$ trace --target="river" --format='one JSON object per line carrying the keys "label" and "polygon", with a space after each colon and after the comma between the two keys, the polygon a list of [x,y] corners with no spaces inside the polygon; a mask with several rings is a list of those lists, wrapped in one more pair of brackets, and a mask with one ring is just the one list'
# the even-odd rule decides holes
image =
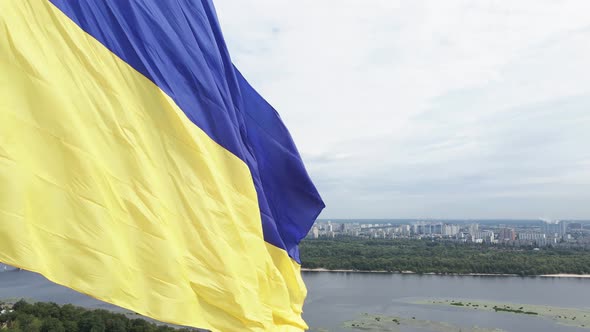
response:
{"label": "river", "polygon": [[[303,276],[308,288],[308,296],[304,309],[304,317],[314,331],[354,331],[342,325],[347,321],[358,319],[364,313],[371,315],[377,314],[408,322],[391,329],[399,332],[450,331],[469,331],[474,326],[502,331],[519,332],[590,331],[586,328],[564,325],[547,317],[481,310],[431,303],[434,302],[457,301],[483,303],[496,303],[545,306],[549,308],[562,307],[588,311],[590,320],[590,279],[562,278],[541,278],[411,275],[373,273],[322,272],[304,272]],[[0,298],[26,298],[42,301],[51,301],[62,304],[70,303],[91,308],[114,308],[109,305],[54,284],[39,275],[24,271],[0,273]],[[433,322],[427,324],[411,322]]]}
{"label": "river", "polygon": [[[304,316],[310,327],[325,328],[331,331],[351,331],[341,328],[343,321],[353,319],[362,313],[380,314],[431,321],[452,323],[452,325],[467,328],[475,326],[518,332],[590,331],[586,329],[566,326],[545,318],[511,313],[499,313],[491,311],[480,311],[452,306],[415,304],[433,299],[466,301],[541,305],[582,309],[590,307],[590,279],[580,279],[527,277],[451,276],[373,273],[317,272],[303,272],[308,289],[308,296]],[[399,331],[425,331],[421,329],[409,326],[405,328],[401,327]]]}

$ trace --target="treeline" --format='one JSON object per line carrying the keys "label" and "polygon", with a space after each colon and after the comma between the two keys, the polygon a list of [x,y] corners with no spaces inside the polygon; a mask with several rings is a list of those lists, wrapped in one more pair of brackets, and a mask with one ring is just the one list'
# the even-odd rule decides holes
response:
{"label": "treeline", "polygon": [[538,251],[532,248],[514,247],[496,245],[468,244],[438,241],[403,239],[387,240],[348,238],[337,238],[335,239],[307,239],[301,242],[300,253],[303,268],[347,269],[366,271],[389,271],[393,272],[412,271],[417,273],[466,274],[471,273],[533,275],[566,273],[577,274],[590,274],[590,251],[580,249],[544,248]]}
{"label": "treeline", "polygon": [[22,300],[12,305],[0,304],[1,311],[0,318],[0,331],[23,332],[173,332],[181,332],[198,331],[194,329],[177,329],[167,326],[159,326],[140,318],[130,319],[123,314],[111,312],[106,310],[89,310],[68,304],[61,306],[54,303],[46,303],[40,302],[31,304]]}

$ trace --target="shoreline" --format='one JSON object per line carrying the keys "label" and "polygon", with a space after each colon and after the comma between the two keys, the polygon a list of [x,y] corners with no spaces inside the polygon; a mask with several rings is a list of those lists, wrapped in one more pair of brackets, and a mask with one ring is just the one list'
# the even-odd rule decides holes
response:
{"label": "shoreline", "polygon": [[301,268],[301,272],[322,272],[341,273],[339,272],[348,273],[375,273],[384,274],[425,275],[448,276],[452,276],[495,277],[524,277],[557,278],[582,278],[580,279],[590,278],[590,274],[566,274],[568,273],[553,274],[531,275],[521,276],[517,274],[505,274],[483,273],[436,273],[432,272],[426,273],[419,273],[412,271],[393,271],[371,270],[334,269],[315,268]]}
{"label": "shoreline", "polygon": [[550,278],[590,278],[590,274],[582,274],[584,275],[578,274],[568,274],[562,273],[564,274],[553,274],[539,275],[539,277]]}

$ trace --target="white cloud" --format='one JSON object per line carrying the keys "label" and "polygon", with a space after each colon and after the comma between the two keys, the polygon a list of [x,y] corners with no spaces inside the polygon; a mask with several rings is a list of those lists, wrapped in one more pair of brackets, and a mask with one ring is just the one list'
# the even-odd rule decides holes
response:
{"label": "white cloud", "polygon": [[590,25],[587,14],[590,10],[590,3],[584,0],[469,1],[369,0],[312,1],[260,0],[216,0],[217,11],[233,60],[249,80],[279,112],[289,128],[328,206],[323,217],[534,217],[542,215],[558,218],[590,218],[590,149],[586,148],[590,140]]}

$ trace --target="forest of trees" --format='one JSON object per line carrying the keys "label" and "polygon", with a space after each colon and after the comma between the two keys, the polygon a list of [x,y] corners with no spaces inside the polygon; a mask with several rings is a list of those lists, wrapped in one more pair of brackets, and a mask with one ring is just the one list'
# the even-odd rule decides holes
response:
{"label": "forest of trees", "polygon": [[535,250],[531,248],[494,245],[470,244],[423,240],[407,240],[403,239],[387,240],[348,238],[338,238],[334,239],[305,239],[300,246],[300,255],[303,268],[317,268],[371,271],[375,270],[396,272],[411,271],[418,273],[465,274],[471,273],[533,275],[565,273],[578,274],[590,274],[590,252],[582,249],[568,249],[546,248]]}
{"label": "forest of trees", "polygon": [[61,306],[54,303],[46,303],[40,302],[31,304],[22,300],[12,305],[0,303],[0,307],[3,308],[4,313],[0,314],[0,331],[23,332],[125,332],[181,332],[198,331],[194,329],[177,329],[167,326],[156,325],[140,318],[130,319],[123,314],[102,310],[89,310],[68,304]]}

